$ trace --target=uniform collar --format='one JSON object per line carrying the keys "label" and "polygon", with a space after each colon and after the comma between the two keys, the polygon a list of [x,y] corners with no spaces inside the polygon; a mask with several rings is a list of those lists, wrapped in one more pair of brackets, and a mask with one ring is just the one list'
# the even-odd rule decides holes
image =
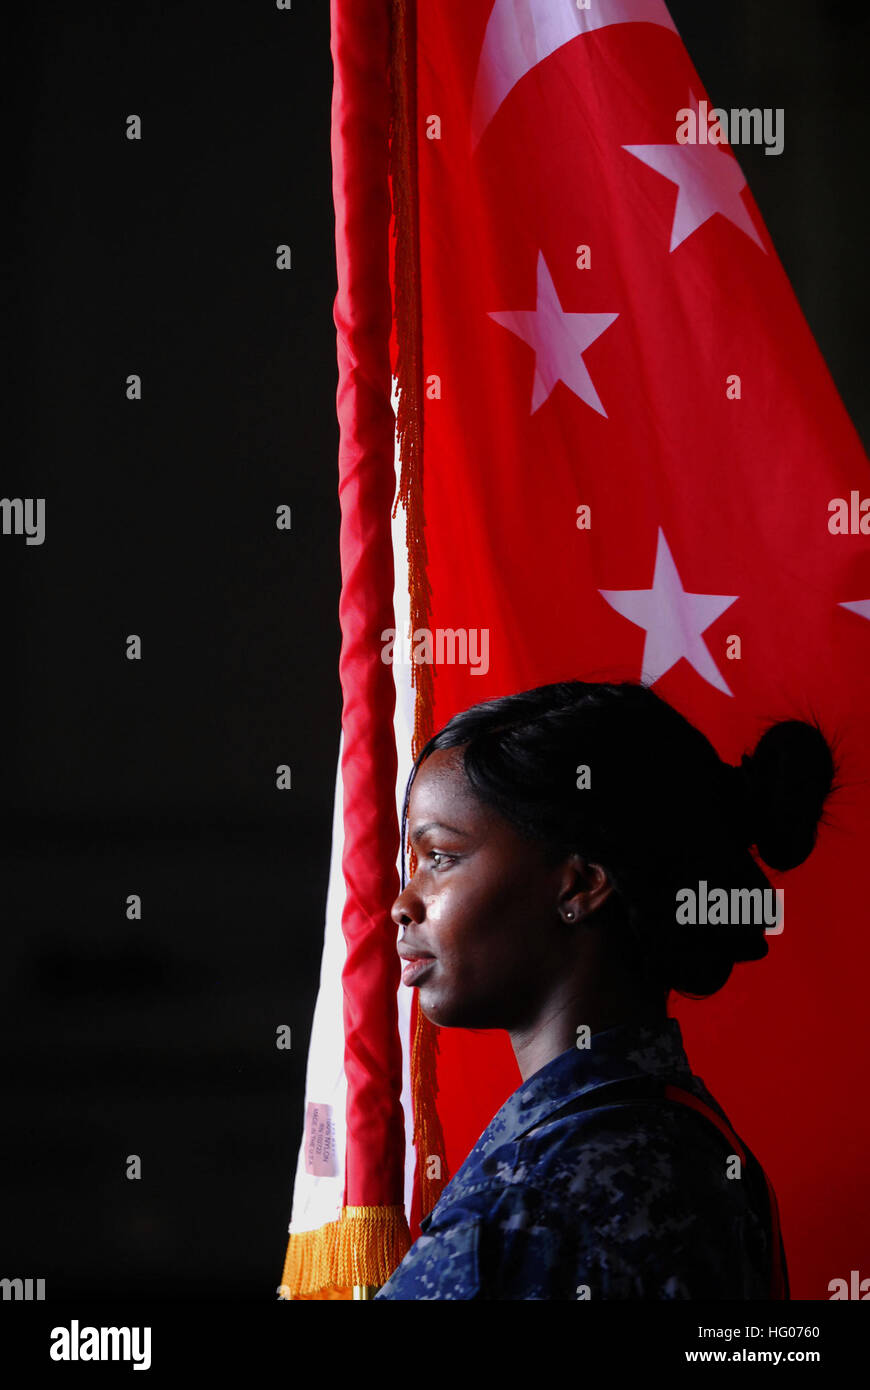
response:
{"label": "uniform collar", "polygon": [[469,1160],[479,1160],[498,1145],[516,1140],[576,1098],[613,1082],[641,1076],[667,1077],[673,1084],[687,1084],[693,1076],[685,1053],[679,1022],[672,1017],[655,1021],[620,1025],[592,1034],[588,1048],[573,1047],[560,1054],[531,1076],[511,1095],[494,1117],[469,1156]]}

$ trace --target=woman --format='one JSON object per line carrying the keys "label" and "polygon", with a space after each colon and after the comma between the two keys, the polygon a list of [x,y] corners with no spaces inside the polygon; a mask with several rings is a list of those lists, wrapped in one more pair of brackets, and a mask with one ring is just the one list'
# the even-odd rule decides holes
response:
{"label": "woman", "polygon": [[[775,893],[748,847],[773,869],[789,870],[809,856],[835,772],[830,748],[817,727],[796,720],[775,724],[736,768],[722,762],[707,739],[647,686],[575,682],[555,684],[479,704],[457,715],[421,750],[408,781],[402,825],[418,864],[393,905],[404,982],[418,990],[421,1009],[437,1026],[508,1030],[523,1082],[502,1107],[421,1225],[422,1233],[377,1299],[760,1299],[789,1297],[774,1195],[758,1162],[730,1127],[724,1112],[688,1066],[678,1022],[666,1015],[670,990],[705,998],[724,986],[735,963],[767,955],[766,926],[777,919],[757,912]],[[730,920],[711,925],[686,921],[687,890],[699,891],[727,890]]]}

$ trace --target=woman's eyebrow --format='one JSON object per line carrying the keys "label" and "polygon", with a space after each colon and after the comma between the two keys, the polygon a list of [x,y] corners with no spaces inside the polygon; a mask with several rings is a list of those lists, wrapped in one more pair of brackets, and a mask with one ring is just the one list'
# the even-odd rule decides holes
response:
{"label": "woman's eyebrow", "polygon": [[425,833],[433,829],[439,829],[466,838],[468,837],[468,833],[456,827],[451,826],[444,823],[434,821],[430,821],[416,827],[411,833],[409,837],[412,843],[418,843]]}

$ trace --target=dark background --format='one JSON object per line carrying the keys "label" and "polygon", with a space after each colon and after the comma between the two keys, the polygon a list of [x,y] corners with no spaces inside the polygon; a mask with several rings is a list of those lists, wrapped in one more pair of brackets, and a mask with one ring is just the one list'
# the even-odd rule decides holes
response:
{"label": "dark background", "polygon": [[[333,227],[329,125],[332,74],[327,0],[295,0],[289,13],[266,3],[62,4],[47,0],[6,21],[3,130],[10,278],[3,300],[6,350],[1,495],[46,498],[46,544],[0,535],[4,672],[0,681],[2,882],[3,1160],[0,1277],[45,1277],[47,1296],[274,1299],[282,1268],[301,1122],[306,1050],[319,972],[340,719]],[[741,0],[726,6],[671,0],[670,8],[714,104],[785,108],[785,153],[740,147],[740,162],[850,413],[867,439],[865,74],[869,26],[852,3]],[[142,375],[143,400],[126,401],[126,376]],[[275,269],[277,244],[292,246],[292,271]],[[142,921],[126,920],[126,896],[142,895]],[[129,113],[143,118],[142,141],[124,138]],[[125,659],[129,633],[143,638],[143,660]],[[275,768],[292,766],[292,791],[276,790]],[[142,1180],[126,1179],[127,1154],[142,1156]],[[292,531],[275,530],[279,504],[292,507]],[[292,1028],[291,1051],[275,1048],[278,1025]]]}

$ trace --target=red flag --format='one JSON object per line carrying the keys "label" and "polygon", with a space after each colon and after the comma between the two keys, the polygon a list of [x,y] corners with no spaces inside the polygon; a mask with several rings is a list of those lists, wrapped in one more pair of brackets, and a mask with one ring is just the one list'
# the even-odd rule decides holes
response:
{"label": "red flag", "polygon": [[[678,142],[707,94],[660,0],[593,0],[586,10],[554,0],[470,0],[417,8],[417,186],[423,398],[422,496],[432,630],[460,630],[479,641],[478,660],[434,665],[432,727],[479,700],[558,680],[643,678],[706,732],[723,757],[735,763],[771,719],[816,715],[838,750],[844,787],[831,806],[831,826],[806,864],[786,877],[786,925],[764,961],[738,967],[723,993],[703,1003],[675,1002],[691,1061],[763,1161],[779,1197],[794,1298],[828,1298],[828,1282],[855,1267],[870,1238],[864,1183],[870,1123],[859,1104],[866,966],[870,608],[870,476],[865,458],[731,149],[727,144]],[[505,1035],[440,1031],[439,1106],[452,1172],[520,1078]]]}

